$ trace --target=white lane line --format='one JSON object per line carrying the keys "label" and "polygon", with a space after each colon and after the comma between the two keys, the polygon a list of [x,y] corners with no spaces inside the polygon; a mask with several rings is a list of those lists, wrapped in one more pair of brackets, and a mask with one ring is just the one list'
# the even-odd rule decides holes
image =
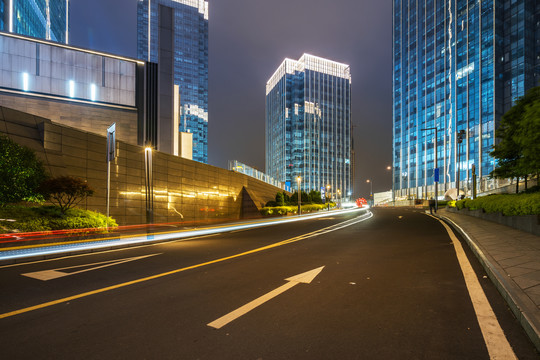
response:
{"label": "white lane line", "polygon": [[452,240],[457,256],[477,318],[480,327],[491,359],[501,359],[508,360],[517,358],[510,345],[492,309],[473,269],[465,253],[461,244],[449,226],[443,221],[437,218],[443,225]]}
{"label": "white lane line", "polygon": [[219,329],[236,319],[244,315],[259,306],[286,291],[300,283],[304,283],[308,284],[323,270],[324,266],[308,271],[286,279],[287,283],[250,302],[239,308],[206,325],[218,329]]}
{"label": "white lane line", "polygon": [[[85,272],[99,269],[112,266],[121,264],[157,255],[160,254],[152,254],[143,256],[128,258],[113,260],[88,264],[79,265],[54,269],[20,274],[24,276],[44,281],[46,281],[58,278],[77,274]],[[81,268],[82,267],[90,267],[77,271],[65,272],[59,270],[63,270]]]}

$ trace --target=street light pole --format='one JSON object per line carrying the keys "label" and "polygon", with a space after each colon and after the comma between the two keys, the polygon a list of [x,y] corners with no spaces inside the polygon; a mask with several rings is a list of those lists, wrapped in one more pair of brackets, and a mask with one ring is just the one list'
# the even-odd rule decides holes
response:
{"label": "street light pole", "polygon": [[330,186],[329,184],[326,186],[327,190],[326,197],[328,204],[328,212],[330,209]]}
{"label": "street light pole", "polygon": [[434,181],[435,187],[435,211],[439,210],[438,209],[438,184],[439,180],[438,159],[438,130],[436,127],[421,129],[423,131],[435,130],[435,134],[434,148],[435,156]]}
{"label": "street light pole", "polygon": [[392,195],[392,200],[394,208],[395,206],[395,201],[394,184],[394,176],[393,167],[389,165],[390,166],[387,166],[386,170],[392,171],[392,191],[391,189]]}
{"label": "street light pole", "polygon": [[370,183],[370,194],[371,202],[371,206],[374,206],[374,204],[373,189],[372,184],[373,184],[371,180],[369,179],[367,179],[366,182],[369,183]]}
{"label": "street light pole", "polygon": [[457,134],[457,138],[456,151],[457,155],[456,174],[457,194],[457,200],[459,200],[459,194],[460,188],[459,190],[460,184],[460,155],[459,146],[463,141],[466,135],[465,130],[460,130]]}
{"label": "street light pole", "polygon": [[298,201],[298,215],[301,215],[301,178],[299,175],[297,178],[298,188],[297,189]]}
{"label": "street light pole", "polygon": [[147,223],[153,223],[153,178],[152,155],[152,147],[148,145],[145,149],[145,184],[146,190],[145,188],[146,196],[146,219]]}

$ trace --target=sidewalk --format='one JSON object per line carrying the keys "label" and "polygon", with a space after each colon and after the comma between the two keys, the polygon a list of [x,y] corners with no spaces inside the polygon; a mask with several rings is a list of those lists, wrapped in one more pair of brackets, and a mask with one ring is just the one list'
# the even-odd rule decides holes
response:
{"label": "sidewalk", "polygon": [[461,233],[486,270],[489,276],[503,296],[513,312],[539,351],[540,351],[540,237],[533,234],[471,216],[451,212],[445,209],[440,209],[437,216],[446,220]]}

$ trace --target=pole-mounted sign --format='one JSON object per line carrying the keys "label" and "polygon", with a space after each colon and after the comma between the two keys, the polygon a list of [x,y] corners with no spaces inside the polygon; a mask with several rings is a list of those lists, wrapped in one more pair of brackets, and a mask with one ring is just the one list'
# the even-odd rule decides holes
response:
{"label": "pole-mounted sign", "polygon": [[113,123],[107,130],[107,162],[114,161],[115,157],[115,131],[116,123]]}

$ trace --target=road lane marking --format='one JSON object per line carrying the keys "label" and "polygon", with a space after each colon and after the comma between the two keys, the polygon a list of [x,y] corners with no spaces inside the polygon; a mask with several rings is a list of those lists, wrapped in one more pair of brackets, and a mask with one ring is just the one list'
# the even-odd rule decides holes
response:
{"label": "road lane marking", "polygon": [[[94,290],[32,306],[0,314],[0,319],[9,317],[40,309],[70,301],[105,292],[124,287],[148,281],[175,274],[189,270],[229,260],[248,255],[285,245],[294,242],[321,235],[320,231],[324,231],[347,223],[350,226],[369,219],[373,217],[373,213],[369,212],[354,219],[346,221],[342,223],[335,224],[329,227],[317,230],[313,232],[294,237],[283,241],[233,255],[186,267],[134,280]],[[339,230],[345,226],[334,229]]]}
{"label": "road lane marking", "polygon": [[[121,264],[133,261],[142,259],[161,254],[151,254],[142,256],[120,259],[106,261],[88,264],[79,265],[54,269],[52,269],[22,274],[20,275],[44,281],[46,281],[67,276],[78,274],[85,272]],[[62,270],[81,268],[84,267],[84,269],[78,271],[70,272],[63,272]]]}
{"label": "road lane marking", "polygon": [[[476,315],[491,360],[492,359],[517,359],[495,315],[472,267],[465,253],[461,243],[447,224],[440,219],[435,218],[444,226],[454,245],[457,256]],[[432,217],[432,215],[426,214]]]}
{"label": "road lane marking", "polygon": [[308,271],[286,279],[287,283],[250,302],[239,308],[231,312],[206,325],[218,329],[224,326],[270,300],[295,286],[301,283],[305,283],[308,284],[323,270],[324,266]]}

